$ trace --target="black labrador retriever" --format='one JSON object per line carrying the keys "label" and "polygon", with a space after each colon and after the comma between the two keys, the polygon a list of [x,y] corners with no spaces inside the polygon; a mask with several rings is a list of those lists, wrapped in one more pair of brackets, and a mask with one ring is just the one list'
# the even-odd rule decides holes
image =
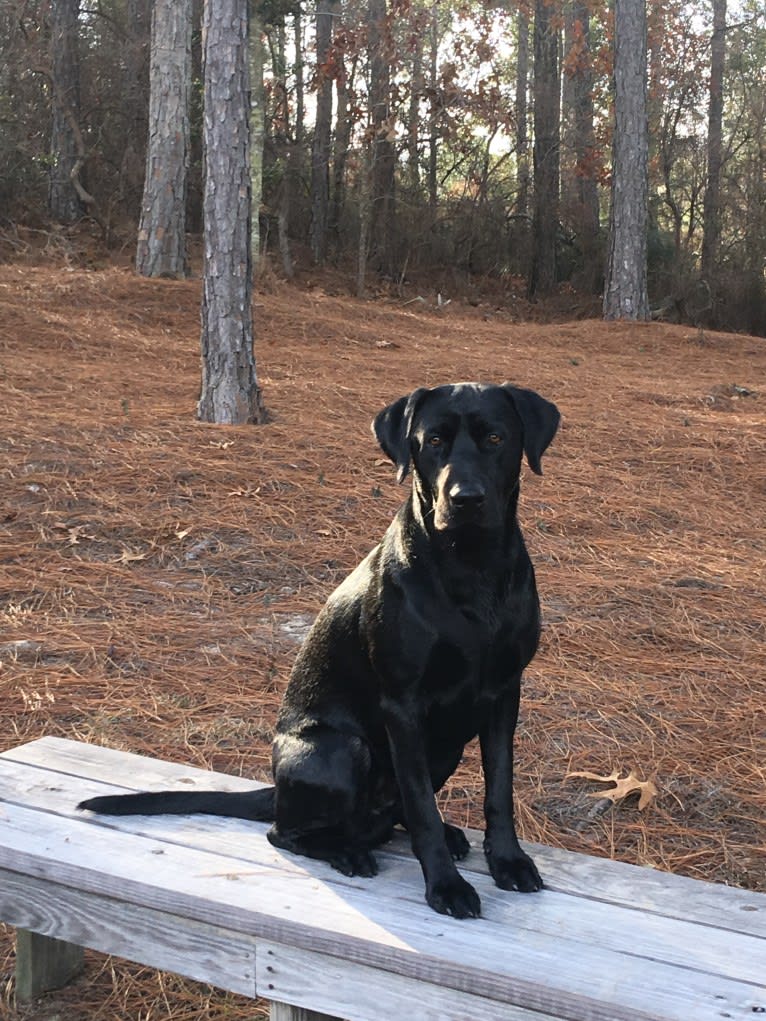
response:
{"label": "black labrador retriever", "polygon": [[458,766],[466,743],[478,734],[485,777],[485,853],[493,879],[500,888],[538,891],[543,883],[532,860],[519,846],[512,813],[513,737],[518,715],[521,673],[536,652],[541,624],[533,569],[516,517],[522,454],[538,475],[541,457],[557,431],[560,416],[555,406],[534,392],[509,385],[460,384],[415,390],[380,412],[372,425],[380,445],[397,467],[400,482],[413,466],[413,488],[381,542],[330,596],[299,653],[280,709],[273,749],[274,787],[243,793],[168,792],[92,798],[78,807],[111,814],[154,814],[200,812],[272,822],[268,837],[275,846],[327,862],[346,875],[373,876],[377,870],[372,850],[389,839],[396,824],[405,825],[425,876],[426,900],[434,910],[462,918],[480,915],[480,898],[454,865],[470,850],[462,830],[442,821],[434,796]]}

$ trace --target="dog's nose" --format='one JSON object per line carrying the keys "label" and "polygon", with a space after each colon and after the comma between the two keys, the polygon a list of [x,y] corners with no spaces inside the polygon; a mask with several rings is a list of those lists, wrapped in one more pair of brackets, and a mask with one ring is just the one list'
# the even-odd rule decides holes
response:
{"label": "dog's nose", "polygon": [[464,484],[456,483],[449,489],[449,496],[451,501],[454,506],[467,509],[480,507],[483,503],[485,499],[485,492],[484,488],[477,484]]}

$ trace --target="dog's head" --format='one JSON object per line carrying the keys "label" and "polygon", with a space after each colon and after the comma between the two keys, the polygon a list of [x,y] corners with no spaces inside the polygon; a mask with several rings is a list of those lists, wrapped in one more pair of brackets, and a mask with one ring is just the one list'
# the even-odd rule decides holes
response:
{"label": "dog's head", "polygon": [[501,525],[510,499],[517,485],[523,454],[534,473],[542,474],[541,457],[555,435],[560,419],[557,407],[534,392],[507,384],[500,386],[472,383],[461,383],[428,389],[420,388],[383,409],[375,418],[372,428],[382,448],[398,468],[398,480],[403,482],[412,463],[417,490],[433,505],[433,525],[439,532],[467,524],[487,528]]}

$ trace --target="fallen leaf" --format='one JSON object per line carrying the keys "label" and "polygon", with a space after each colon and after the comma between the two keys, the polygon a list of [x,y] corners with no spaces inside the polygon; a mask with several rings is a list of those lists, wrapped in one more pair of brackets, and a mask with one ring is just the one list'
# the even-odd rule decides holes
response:
{"label": "fallen leaf", "polygon": [[603,791],[591,792],[587,795],[592,798],[606,798],[615,803],[633,793],[639,793],[638,809],[643,811],[658,794],[658,790],[652,780],[641,780],[631,768],[626,777],[620,777],[620,770],[614,770],[608,777],[587,771],[566,773],[566,779],[573,778],[583,778],[606,783],[613,783],[615,787]]}
{"label": "fallen leaf", "polygon": [[146,553],[135,553],[125,549],[116,562],[123,564],[127,564],[146,559],[147,555]]}
{"label": "fallen leaf", "polygon": [[260,493],[260,487],[253,488],[248,486],[249,487],[241,487],[228,493],[228,497],[239,497],[250,498],[256,496]]}

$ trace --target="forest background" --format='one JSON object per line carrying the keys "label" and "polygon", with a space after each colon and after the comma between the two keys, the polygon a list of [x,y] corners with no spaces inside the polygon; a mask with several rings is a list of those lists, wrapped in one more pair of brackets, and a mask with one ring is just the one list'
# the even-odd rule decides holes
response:
{"label": "forest background", "polygon": [[[0,740],[3,748],[49,733],[266,779],[274,718],[299,642],[318,607],[382,532],[403,495],[366,428],[381,406],[413,387],[464,378],[513,379],[558,402],[564,418],[542,479],[526,478],[522,515],[543,598],[545,641],[525,684],[518,762],[518,814],[523,838],[758,890],[765,884],[762,708],[766,689],[766,605],[763,600],[764,388],[766,357],[766,335],[766,13],[761,3],[622,2],[647,13],[645,80],[649,129],[647,260],[652,322],[599,322],[609,228],[614,105],[612,12],[601,0],[520,4],[318,1],[314,7],[271,2],[250,8],[248,110],[252,154],[245,206],[257,277],[256,339],[267,413],[263,426],[227,429],[198,422],[204,119],[202,3],[195,0],[0,0],[0,375],[3,385],[0,475]],[[13,932],[0,926],[0,1015],[19,1021],[231,1020],[265,1016],[267,1009],[170,975],[90,954],[84,976],[56,997],[29,1006],[15,1003]],[[456,823],[480,826],[483,783],[476,749],[471,749],[440,805]],[[646,811],[568,774],[634,771],[658,792]],[[155,265],[152,242],[167,241],[145,187],[172,164],[183,172],[158,189],[173,205],[174,242]],[[178,104],[162,129],[151,119],[151,36],[167,79],[156,91]],[[553,254],[547,279],[534,270],[543,242]],[[209,0],[207,11],[245,9],[244,0]]]}
{"label": "forest background", "polygon": [[[603,290],[607,240],[612,130],[613,11],[601,0],[478,3],[412,0],[323,0],[303,6],[291,0],[263,0],[250,6],[251,130],[255,256],[289,278],[302,266],[331,264],[344,270],[351,290],[381,283],[402,293],[409,283],[456,295],[468,293],[470,280],[490,279],[510,293],[524,277],[529,297],[542,300],[563,289],[594,297]],[[649,164],[648,285],[654,317],[766,335],[766,13],[758,0],[657,3],[647,4]],[[0,210],[5,254],[18,253],[37,236],[52,244],[64,243],[61,225],[89,217],[111,249],[131,250],[138,237],[149,125],[150,0],[4,0],[0,8]],[[202,105],[201,0],[176,3],[176,45],[187,46],[183,20],[188,17],[189,148],[182,191],[187,234],[202,231]],[[540,279],[533,266],[542,225],[536,214],[536,191],[546,187],[554,223],[555,268],[551,280]],[[552,154],[550,186],[535,178],[536,168]],[[63,174],[63,204],[55,180]]]}

